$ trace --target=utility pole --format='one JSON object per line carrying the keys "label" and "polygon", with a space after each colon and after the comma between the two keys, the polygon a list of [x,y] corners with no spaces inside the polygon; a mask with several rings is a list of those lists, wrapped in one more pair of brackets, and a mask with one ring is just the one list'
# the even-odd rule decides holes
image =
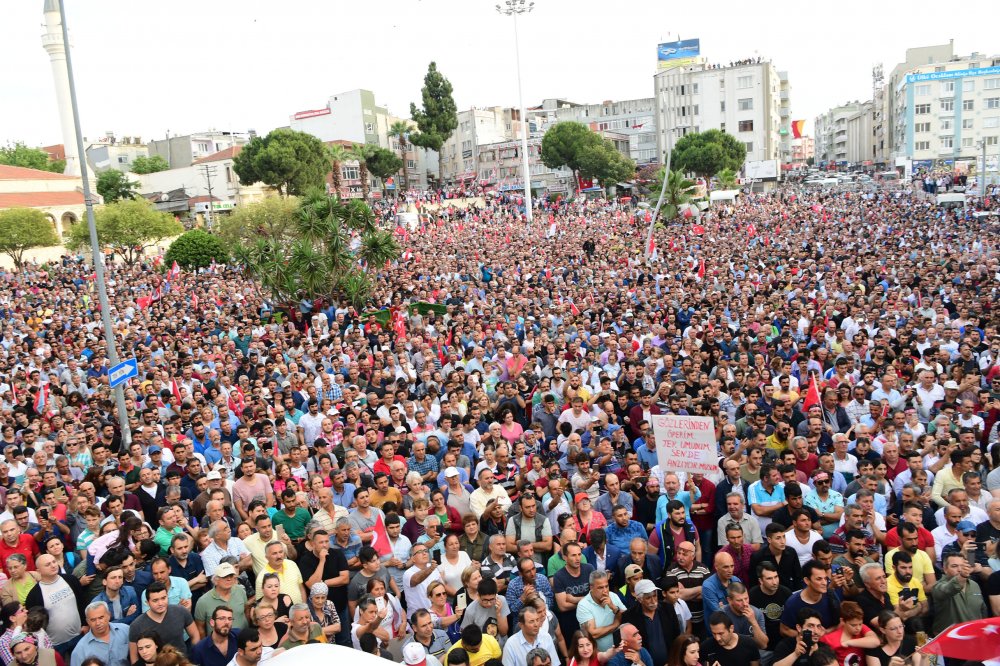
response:
{"label": "utility pole", "polygon": [[209,232],[212,232],[213,222],[213,212],[212,177],[217,173],[217,167],[208,164],[204,164],[199,167],[206,181],[209,200],[206,215],[206,227]]}
{"label": "utility pole", "polygon": [[[88,170],[82,162],[81,176],[95,272],[95,280],[98,290],[102,324],[109,360],[112,366],[119,364],[119,359],[108,299],[103,258],[99,244],[93,208],[93,197],[90,187]],[[85,155],[79,110],[77,101],[64,1],[58,0],[63,40],[66,46],[65,54],[70,96],[78,154],[84,160]],[[132,439],[129,425],[129,419],[123,386],[119,385],[114,390],[118,420],[122,439],[122,449],[127,451]]]}
{"label": "utility pole", "polygon": [[521,141],[522,175],[524,182],[525,217],[527,226],[531,227],[533,220],[532,199],[528,147],[528,136],[529,126],[526,115],[522,92],[519,41],[517,26],[517,19],[519,15],[526,15],[533,10],[535,2],[526,2],[526,0],[504,0],[504,6],[496,5],[496,11],[501,15],[513,17],[514,27],[516,60],[518,84],[519,111],[521,126]]}

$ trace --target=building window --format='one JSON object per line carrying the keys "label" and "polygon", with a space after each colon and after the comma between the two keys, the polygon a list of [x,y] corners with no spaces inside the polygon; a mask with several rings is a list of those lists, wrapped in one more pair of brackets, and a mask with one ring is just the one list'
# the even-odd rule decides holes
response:
{"label": "building window", "polygon": [[915,150],[920,151],[925,151],[930,149],[930,141],[918,141],[914,143]]}
{"label": "building window", "polygon": [[987,117],[983,119],[983,128],[995,128],[1000,127],[1000,117],[996,116],[991,117]]}
{"label": "building window", "polygon": [[461,146],[463,151],[470,150],[472,149],[472,140],[464,140]]}
{"label": "building window", "polygon": [[744,121],[739,121],[738,126],[738,130],[741,132],[753,132],[753,120],[742,120]]}
{"label": "building window", "polygon": [[406,167],[408,170],[412,170],[416,168],[416,161],[412,159],[408,159],[406,163]]}
{"label": "building window", "polygon": [[721,113],[725,113],[726,109],[726,104],[724,100],[720,102],[720,111]]}
{"label": "building window", "polygon": [[989,79],[985,79],[983,88],[986,90],[1000,89],[1000,78],[993,78]]}
{"label": "building window", "polygon": [[232,169],[230,165],[226,165],[225,170],[226,178],[226,182],[231,185],[234,181],[234,177]]}
{"label": "building window", "polygon": [[974,99],[966,99],[968,100],[963,100],[962,105],[962,111],[970,111],[974,110]]}
{"label": "building window", "polygon": [[962,83],[962,92],[973,92],[975,89],[973,80],[964,80]]}
{"label": "building window", "polygon": [[127,156],[119,156],[118,159],[118,163],[120,164],[124,164],[128,163],[128,159]]}
{"label": "building window", "polygon": [[753,98],[743,98],[738,100],[738,111],[744,111],[753,110]]}
{"label": "building window", "polygon": [[753,76],[751,75],[737,77],[737,89],[745,89],[753,87]]}
{"label": "building window", "polygon": [[950,136],[946,136],[944,137],[940,137],[941,148],[947,148],[949,149],[954,147],[954,138]]}
{"label": "building window", "polygon": [[365,129],[366,133],[370,134],[374,133],[374,124],[372,123],[366,123],[365,125]]}
{"label": "building window", "polygon": [[916,96],[927,96],[931,94],[930,90],[931,86],[928,84],[916,85],[914,91]]}
{"label": "building window", "polygon": [[941,119],[940,124],[940,131],[949,131],[953,129],[953,119],[949,118]]}
{"label": "building window", "polygon": [[967,137],[962,139],[962,147],[965,148],[973,147],[974,143],[974,139],[970,137]]}
{"label": "building window", "polygon": [[207,142],[197,142],[196,145],[196,151],[201,152],[209,152],[211,148],[211,144]]}
{"label": "building window", "polygon": [[988,146],[993,146],[998,145],[998,136],[989,136],[985,138],[985,144]]}
{"label": "building window", "polygon": [[954,94],[955,88],[955,81],[946,81],[941,83],[941,91],[943,95],[950,95]]}
{"label": "building window", "polygon": [[924,123],[915,123],[914,128],[915,133],[925,133],[931,131],[930,122],[926,122]]}
{"label": "building window", "polygon": [[720,131],[725,132],[726,130],[726,123],[722,122],[724,123],[720,123]]}
{"label": "building window", "polygon": [[754,146],[753,142],[745,142],[746,151],[748,154],[752,152],[754,150]]}
{"label": "building window", "polygon": [[940,107],[941,111],[949,112],[954,111],[954,99],[946,99],[940,101]]}
{"label": "building window", "polygon": [[345,180],[356,180],[360,179],[360,172],[359,167],[355,166],[342,166],[342,178]]}
{"label": "building window", "polygon": [[914,106],[914,111],[915,115],[925,115],[930,113],[930,104],[919,104]]}
{"label": "building window", "polygon": [[962,130],[969,129],[973,129],[974,125],[974,119],[968,118],[970,119],[962,119]]}

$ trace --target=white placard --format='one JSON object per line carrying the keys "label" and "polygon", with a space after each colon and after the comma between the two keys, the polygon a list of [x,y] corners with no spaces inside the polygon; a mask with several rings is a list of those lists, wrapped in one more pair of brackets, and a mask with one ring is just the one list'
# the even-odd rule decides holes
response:
{"label": "white placard", "polygon": [[652,422],[658,460],[660,467],[663,471],[688,472],[709,475],[719,471],[714,421],[711,417],[667,415],[657,415],[652,417]]}

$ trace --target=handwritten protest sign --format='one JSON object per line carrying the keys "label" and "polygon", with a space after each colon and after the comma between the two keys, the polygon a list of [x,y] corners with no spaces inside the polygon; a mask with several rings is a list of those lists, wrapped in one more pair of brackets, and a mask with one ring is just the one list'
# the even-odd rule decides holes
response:
{"label": "handwritten protest sign", "polygon": [[662,470],[669,471],[708,474],[719,471],[717,449],[713,419],[707,417],[668,415],[658,415],[652,417],[658,461]]}

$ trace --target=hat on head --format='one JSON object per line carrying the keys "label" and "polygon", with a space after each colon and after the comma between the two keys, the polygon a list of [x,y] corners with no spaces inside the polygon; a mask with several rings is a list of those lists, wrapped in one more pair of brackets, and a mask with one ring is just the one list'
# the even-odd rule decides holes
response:
{"label": "hat on head", "polygon": [[829,475],[825,472],[818,472],[814,474],[813,479],[815,481],[829,480]]}
{"label": "hat on head", "polygon": [[423,645],[416,641],[414,641],[405,645],[402,650],[403,663],[409,666],[423,666],[426,662],[426,651]]}
{"label": "hat on head", "polygon": [[[638,596],[656,593],[660,589],[650,580],[644,579],[637,582],[634,589],[634,594]],[[637,565],[629,565],[633,567]]]}
{"label": "hat on head", "polygon": [[946,390],[959,390],[960,388],[959,384],[953,380],[949,380],[944,383],[943,388]]}
{"label": "hat on head", "polygon": [[210,481],[211,480],[221,480],[222,477],[220,472],[217,470],[211,470],[206,475],[206,479]]}
{"label": "hat on head", "polygon": [[574,503],[579,503],[583,501],[590,501],[589,495],[585,492],[578,492],[574,497]]}
{"label": "hat on head", "polygon": [[457,468],[452,466],[447,468],[444,473],[445,478],[456,477],[460,476],[460,472]]}
{"label": "hat on head", "polygon": [[214,577],[224,578],[230,576],[236,576],[237,572],[235,568],[232,564],[224,562],[217,566],[214,573]]}
{"label": "hat on head", "polygon": [[641,567],[635,564],[630,564],[624,568],[625,577],[627,578],[638,575],[642,575],[643,571]]}
{"label": "hat on head", "polygon": [[156,445],[152,445],[147,450],[150,455],[157,453],[161,453],[162,452],[162,448],[160,446]]}
{"label": "hat on head", "polygon": [[977,529],[976,525],[972,522],[968,520],[961,520],[956,526],[956,531],[962,533],[971,531],[975,532]]}
{"label": "hat on head", "polygon": [[311,598],[319,596],[329,596],[329,588],[325,583],[321,582],[317,582],[310,587],[309,596]]}

